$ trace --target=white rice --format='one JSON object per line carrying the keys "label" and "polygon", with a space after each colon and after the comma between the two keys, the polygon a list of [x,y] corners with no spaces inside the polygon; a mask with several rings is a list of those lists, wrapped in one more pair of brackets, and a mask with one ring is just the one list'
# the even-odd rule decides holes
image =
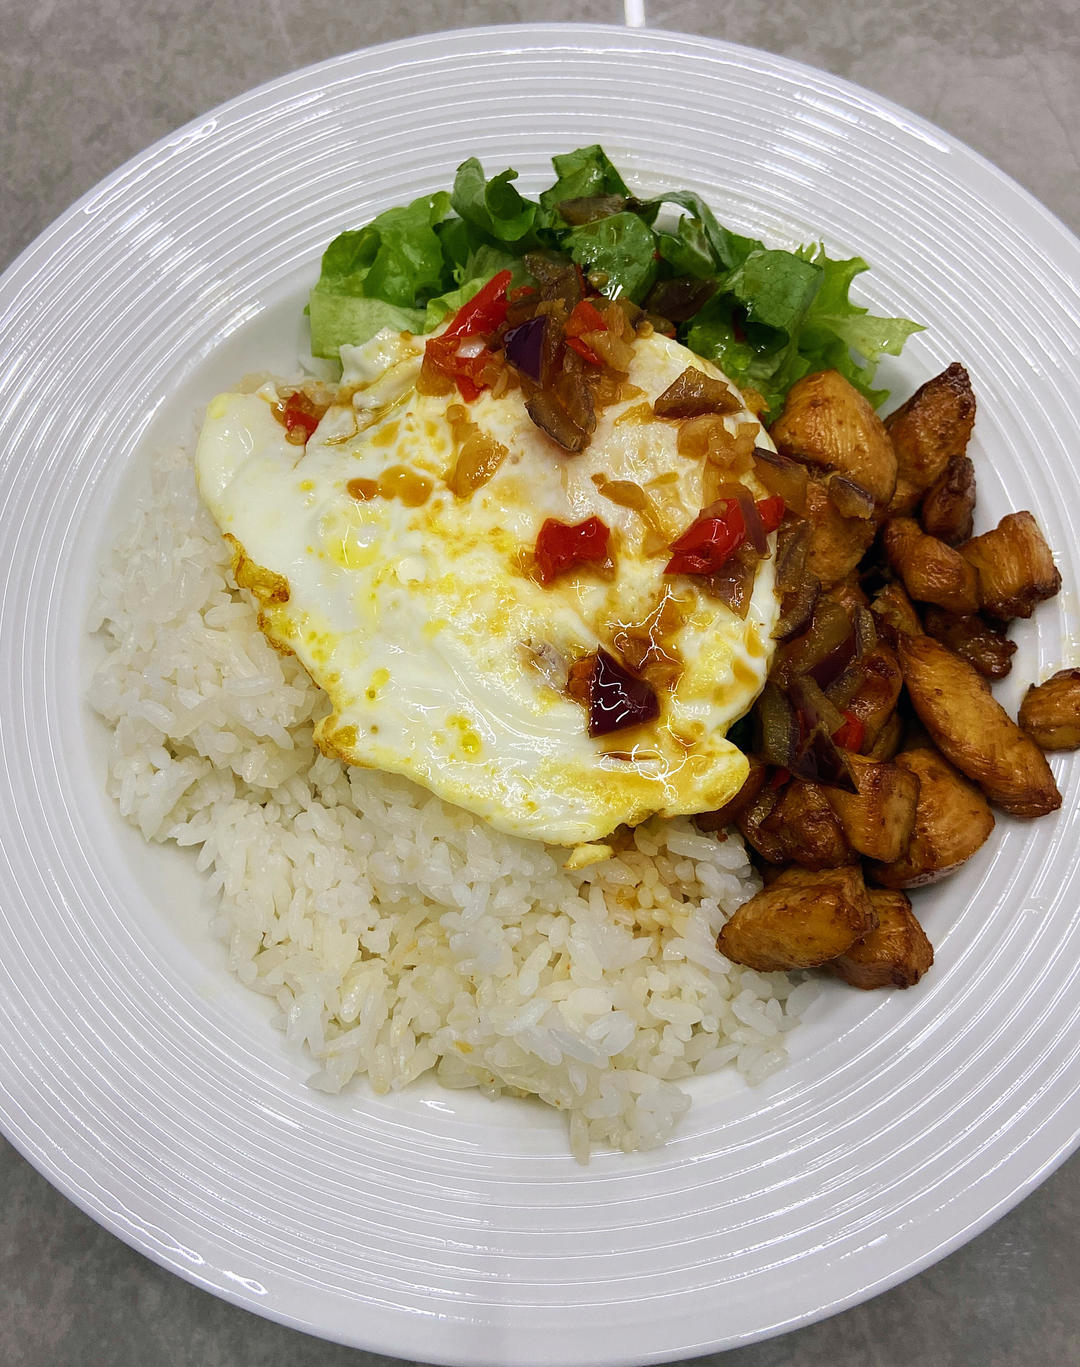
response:
{"label": "white rice", "polygon": [[507,836],[402,778],[346,767],[315,749],[311,729],[327,705],[296,659],[276,654],[259,631],[250,601],[230,584],[228,550],[195,491],[190,457],[177,451],[156,462],[152,487],[103,566],[91,624],[107,648],[91,686],[90,701],[113,730],[107,790],[146,839],[194,847],[220,907],[213,927],[228,947],[229,965],[243,983],[276,999],[285,1036],[316,1060],[311,1085],[336,1092],[360,1074],[377,1094],[397,1090],[430,1071],[446,1086],[537,1097],[567,1115],[572,1151],[584,1162],[592,1146],[645,1149],[662,1143],[691,1103],[679,1080],[731,1066],[755,1085],[786,1062],[785,1035],[817,990],[812,984],[733,966],[714,950],[716,932],[730,913],[760,886],[738,838],[703,836],[686,820],[650,822],[632,832],[614,858],[573,873],[561,868],[566,851]]}

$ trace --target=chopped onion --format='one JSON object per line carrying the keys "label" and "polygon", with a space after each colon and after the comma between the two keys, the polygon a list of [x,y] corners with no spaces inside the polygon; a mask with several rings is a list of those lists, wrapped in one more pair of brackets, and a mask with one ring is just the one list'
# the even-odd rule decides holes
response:
{"label": "chopped onion", "polygon": [[579,426],[553,394],[545,390],[540,390],[526,399],[526,409],[533,422],[567,452],[576,453],[584,450],[592,430]]}
{"label": "chopped onion", "polygon": [[807,671],[823,688],[828,686],[847,666],[855,656],[855,642],[853,633],[849,633],[846,637],[818,662]]}
{"label": "chopped onion", "polygon": [[835,473],[828,478],[826,489],[829,500],[842,516],[866,520],[873,516],[875,504],[873,495],[861,485],[846,476]]}
{"label": "chopped onion", "polygon": [[852,618],[856,647],[856,656],[861,657],[877,647],[877,631],[873,615],[867,607],[857,606],[852,614]]}
{"label": "chopped onion", "polygon": [[541,383],[543,363],[545,334],[547,330],[547,318],[543,315],[536,315],[508,331],[504,340],[504,352],[507,360],[522,373],[537,383]]}
{"label": "chopped onion", "polygon": [[720,569],[708,577],[707,583],[710,592],[722,601],[740,619],[745,619],[750,605],[759,557],[748,542],[743,542]]}
{"label": "chopped onion", "polygon": [[482,335],[464,337],[456,349],[456,356],[465,359],[474,359],[482,354],[486,347],[486,341]]}
{"label": "chopped onion", "polygon": [[601,495],[619,505],[641,512],[645,511],[649,504],[648,496],[640,484],[627,480],[610,480],[602,476],[594,476],[593,480]]}
{"label": "chopped onion", "polygon": [[806,629],[810,622],[820,593],[820,581],[814,576],[807,576],[801,583],[783,593],[780,602],[780,614],[772,634],[774,639],[784,641]]}
{"label": "chopped onion", "polygon": [[808,577],[807,566],[811,534],[810,524],[802,519],[785,518],[778,531],[775,565],[776,586],[778,593],[783,594],[796,590],[806,583]]}
{"label": "chopped onion", "polygon": [[768,552],[768,543],[761,516],[751,491],[742,483],[736,483],[731,485],[721,486],[720,497],[734,496],[738,503],[743,519],[748,542],[760,557]]}
{"label": "chopped onion", "polygon": [[792,679],[788,689],[789,697],[796,710],[804,734],[808,734],[816,726],[822,727],[831,737],[843,724],[845,718],[810,675]]}
{"label": "chopped onion", "polygon": [[783,497],[786,507],[800,514],[805,514],[808,482],[808,473],[805,467],[790,458],[763,447],[755,447],[753,453],[755,475],[769,492]]}
{"label": "chopped onion", "polygon": [[802,743],[790,767],[793,774],[808,781],[854,793],[858,792],[845,756],[824,728],[815,727]]}
{"label": "chopped onion", "polygon": [[445,481],[456,498],[465,499],[492,477],[508,454],[507,448],[478,428],[473,428],[463,442],[453,469]]}
{"label": "chopped onion", "polygon": [[597,651],[589,683],[589,735],[595,737],[654,720],[659,714],[659,703],[654,689],[643,679],[632,674],[602,648]]}
{"label": "chopped onion", "polygon": [[809,673],[822,688],[826,688],[843,670],[855,655],[855,638],[850,618],[840,605],[828,597],[821,597],[818,602],[809,629],[784,647],[781,668],[784,681]]}
{"label": "chopped onion", "polygon": [[793,764],[800,737],[799,727],[793,708],[783,691],[772,681],[768,681],[759,697],[754,714],[754,718],[759,734],[756,739],[755,752],[766,763],[790,769]]}

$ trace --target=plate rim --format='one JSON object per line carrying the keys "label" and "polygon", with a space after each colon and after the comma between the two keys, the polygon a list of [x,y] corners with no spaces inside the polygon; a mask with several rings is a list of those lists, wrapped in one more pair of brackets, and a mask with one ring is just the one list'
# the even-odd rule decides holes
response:
{"label": "plate rim", "polygon": [[[885,111],[911,128],[917,127],[972,159],[1005,188],[1024,197],[1030,207],[1079,248],[1080,236],[1037,196],[981,152],[922,115],[846,77],[842,77],[804,61],[750,45],[682,30],[575,21],[571,22],[529,22],[470,26],[429,32],[352,49],[269,78],[191,117],[120,163],[81,194],[24,245],[0,272],[0,299],[8,277],[58,228],[67,224],[83,206],[185,136],[197,132],[207,119],[230,113],[244,103],[293,80],[345,65],[364,53],[403,51],[424,46],[434,41],[470,36],[526,35],[541,40],[548,37],[564,39],[564,46],[581,47],[584,43],[566,43],[567,35],[598,35],[626,40],[637,37],[688,44],[761,58],[817,80],[824,78],[842,91],[857,93],[877,111]],[[540,40],[530,46],[547,47]]]}
{"label": "plate rim", "polygon": [[[902,118],[905,128],[920,127],[979,165],[1012,194],[1017,194],[1076,250],[1080,243],[1066,224],[1022,186],[978,152],[922,117],[850,81],[788,57],[718,39],[664,29],[627,29],[615,24],[491,24],[417,35],[340,54],[265,81],[194,117],[124,162],[83,193],[15,256],[0,277],[0,307],[13,281],[54,238],[62,241],[84,207],[97,197],[109,194],[159,155],[214,118],[221,118],[294,82],[306,83],[374,53],[407,53],[447,40],[511,38],[514,48],[548,52],[554,47],[586,48],[589,38],[618,38],[620,42],[657,41],[672,48],[686,42],[706,50],[748,55],[769,65],[825,81],[837,95],[856,93],[876,114],[885,111]],[[194,1269],[178,1265],[145,1243],[72,1183],[66,1170],[23,1134],[5,1098],[0,1098],[0,1127],[21,1156],[84,1213],[140,1253],[212,1294],[300,1331],[353,1346],[385,1346],[331,1332],[271,1306],[255,1304],[249,1295],[202,1280]],[[797,1318],[792,1324],[715,1343],[727,1347],[773,1336],[822,1320],[904,1281],[966,1243],[1006,1213],[1058,1168],[1080,1143],[1080,1132],[1074,1132],[1035,1172],[992,1205],[988,1212],[914,1261],[870,1285]],[[439,1361],[473,1363],[477,1356],[463,1352],[460,1356],[444,1355]],[[681,1347],[668,1354],[650,1354],[648,1361],[664,1361],[686,1353]],[[708,1344],[693,1351],[710,1351]]]}

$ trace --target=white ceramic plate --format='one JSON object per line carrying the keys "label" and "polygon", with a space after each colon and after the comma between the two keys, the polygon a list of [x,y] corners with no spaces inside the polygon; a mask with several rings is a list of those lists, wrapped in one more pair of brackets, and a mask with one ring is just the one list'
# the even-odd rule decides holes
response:
{"label": "white ceramic plate", "polygon": [[155,443],[187,436],[196,406],[248,368],[291,368],[301,337],[300,308],[327,239],[390,205],[445,185],[466,155],[519,168],[527,192],[544,183],[549,154],[599,140],[640,186],[694,186],[732,226],[790,244],[820,235],[836,253],[863,252],[875,266],[861,293],[877,311],[918,316],[930,326],[883,375],[905,393],[955,357],[969,365],[981,404],[975,444],[983,525],[1012,508],[1033,508],[1048,532],[1069,590],[1020,631],[1013,686],[1072,662],[1080,482],[1070,462],[1080,404],[1080,246],[1045,210],[993,168],[932,126],[843,82],[777,58],[701,39],[601,28],[516,27],[434,36],[354,54],[278,81],[215,111],[130,162],[58,220],[3,277],[0,598],[0,1118],[10,1139],[68,1196],[135,1247],[202,1286],[263,1314],[347,1343],[436,1362],[585,1364],[660,1361],[767,1335],[821,1317],[904,1278],[971,1236],[1031,1189],[1075,1144],[1080,1115],[1077,765],[1054,762],[1066,799],[1061,815],[1032,826],[1002,820],[992,842],[954,879],[919,904],[939,954],[934,972],[912,993],[827,992],[796,1040],[792,1067],[756,1092],[719,1077],[700,1082],[689,1121],[661,1153],[571,1162],[557,1117],[430,1088],[377,1100],[360,1087],[336,1102],[304,1089],[304,1067],[268,1028],[262,1003],[232,982],[205,931],[197,886],[183,855],[143,849],[102,798],[99,735],[81,700],[86,586],[101,543]]}

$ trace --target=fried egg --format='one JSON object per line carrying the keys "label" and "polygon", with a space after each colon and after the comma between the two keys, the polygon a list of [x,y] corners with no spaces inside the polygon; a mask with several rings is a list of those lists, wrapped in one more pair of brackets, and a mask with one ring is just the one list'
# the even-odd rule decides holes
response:
{"label": "fried egg", "polygon": [[[529,420],[521,390],[484,391],[472,402],[417,391],[425,338],[384,332],[361,349],[343,348],[343,387],[303,447],[288,441],[277,387],[221,394],[210,403],[197,447],[197,479],[202,498],[233,548],[236,579],[258,599],[261,627],[276,646],[294,652],[331,702],[316,732],[319,746],[348,763],[402,774],[511,834],[578,848],[573,863],[604,855],[604,837],[649,818],[715,810],[740,790],[748,763],[724,733],[747,711],[766,682],[777,610],[772,559],[760,561],[746,618],[742,620],[691,576],[664,575],[670,545],[708,503],[708,459],[678,452],[678,423],[654,417],[650,404],[691,364],[722,380],[719,370],[658,334],[636,339],[624,396],[598,413],[596,430],[583,453],[568,456]],[[567,689],[573,664],[601,649],[624,661],[631,644],[638,667],[663,679],[656,719],[607,735],[589,736],[587,708]],[[583,566],[548,583],[539,582],[532,553],[545,518],[575,524],[596,514],[611,531],[609,565]],[[772,445],[746,409],[723,419],[730,431],[753,422],[758,444]],[[643,507],[625,496],[635,486],[648,496]]]}

